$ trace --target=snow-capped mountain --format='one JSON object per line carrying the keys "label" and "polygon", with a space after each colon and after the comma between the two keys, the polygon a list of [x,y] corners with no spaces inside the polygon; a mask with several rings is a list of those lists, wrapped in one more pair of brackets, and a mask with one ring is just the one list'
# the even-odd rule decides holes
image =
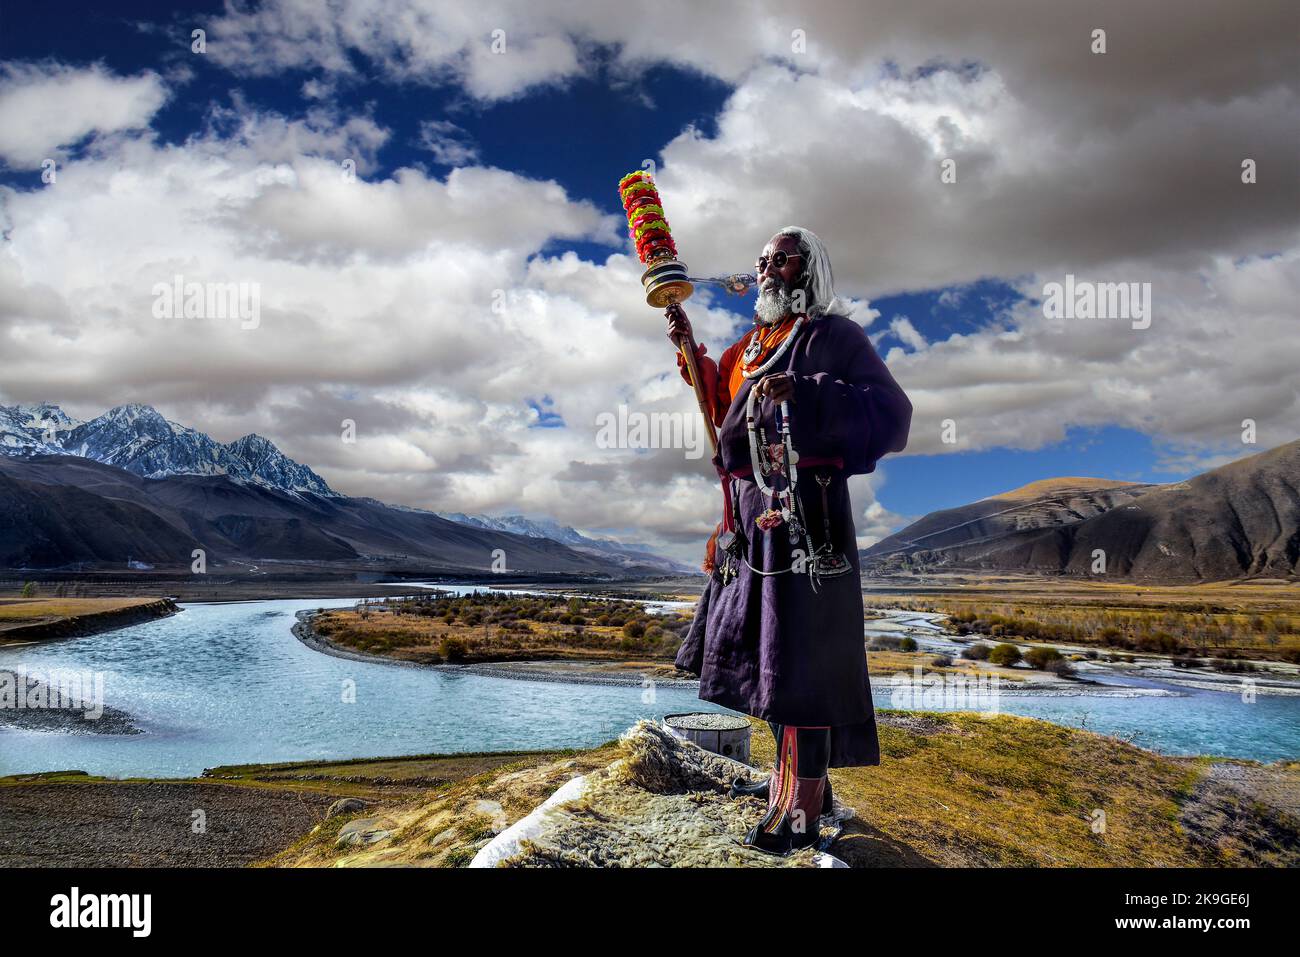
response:
{"label": "snow-capped mountain", "polygon": [[0,407],[0,452],[15,454],[62,454],[60,436],[81,423],[67,416],[58,406],[43,403],[36,406]]}
{"label": "snow-capped mountain", "polygon": [[545,538],[567,544],[576,544],[589,545],[595,544],[595,540],[587,538],[571,527],[563,526],[551,520],[532,520],[519,515],[495,517],[462,513],[440,513],[440,517],[463,524],[499,531],[504,531],[536,538]]}
{"label": "snow-capped mountain", "polygon": [[72,455],[116,466],[149,479],[180,475],[225,475],[235,480],[292,492],[332,496],[336,494],[318,474],[283,455],[270,441],[253,433],[226,445],[201,432],[168,420],[150,406],[135,404],[119,406],[87,422],[74,421],[57,406],[46,403],[38,406],[0,407],[0,451],[13,455]]}
{"label": "snow-capped mountain", "polygon": [[692,567],[657,554],[647,545],[636,543],[624,543],[610,539],[591,538],[568,526],[564,526],[552,520],[536,520],[517,515],[497,517],[459,513],[437,513],[440,517],[469,526],[555,541],[587,554],[612,562],[619,567],[650,564],[675,573],[695,573]]}
{"label": "snow-capped mountain", "polygon": [[247,466],[254,479],[281,489],[312,492],[321,495],[337,495],[320,476],[306,466],[302,465],[287,457],[268,439],[251,432],[229,444],[225,447]]}

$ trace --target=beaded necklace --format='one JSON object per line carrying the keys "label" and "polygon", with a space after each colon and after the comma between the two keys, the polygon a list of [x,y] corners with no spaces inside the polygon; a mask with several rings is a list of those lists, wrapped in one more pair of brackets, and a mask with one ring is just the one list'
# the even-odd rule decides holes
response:
{"label": "beaded necklace", "polygon": [[761,365],[752,369],[745,367],[745,363],[755,360],[761,352],[762,345],[761,336],[755,331],[747,348],[741,358],[743,376],[748,379],[753,379],[767,372],[787,352],[805,321],[806,316],[799,316],[795,320],[790,332],[769,358]]}
{"label": "beaded necklace", "polygon": [[[797,493],[799,455],[792,445],[789,402],[784,400],[779,404],[779,437],[777,443],[769,444],[766,429],[759,424],[755,411],[757,396],[752,385],[746,400],[746,424],[753,475],[759,492],[771,500],[771,506],[757,518],[757,525],[765,531],[782,524],[787,526],[790,544],[795,547],[805,535]],[[752,370],[742,369],[743,375],[751,379],[763,374],[786,354],[797,337],[806,319],[802,314],[796,318],[787,336],[763,364]],[[785,480],[779,490],[767,481],[768,475],[779,475]]]}

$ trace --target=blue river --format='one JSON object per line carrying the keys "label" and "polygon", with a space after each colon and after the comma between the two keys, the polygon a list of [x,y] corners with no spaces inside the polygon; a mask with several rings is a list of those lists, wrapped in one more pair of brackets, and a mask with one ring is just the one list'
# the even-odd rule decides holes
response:
{"label": "blue river", "polygon": [[[119,735],[26,731],[0,726],[0,775],[72,768],[107,776],[189,777],[216,765],[392,755],[592,746],[616,736],[638,718],[692,710],[723,710],[698,701],[692,687],[613,686],[516,680],[340,659],[308,649],[290,633],[297,610],[351,605],[354,600],[307,599],[188,605],[178,615],[110,633],[0,650],[0,667],[39,676],[60,669],[105,672],[105,702],[129,714],[145,734]],[[1266,761],[1300,757],[1300,697],[1259,696],[1252,704],[1225,692],[1175,689],[1177,695],[1060,696],[1002,694],[999,709],[1123,737],[1165,753],[1230,755]],[[874,676],[877,707],[891,707],[889,676]],[[1130,681],[1134,688],[1158,683]]]}

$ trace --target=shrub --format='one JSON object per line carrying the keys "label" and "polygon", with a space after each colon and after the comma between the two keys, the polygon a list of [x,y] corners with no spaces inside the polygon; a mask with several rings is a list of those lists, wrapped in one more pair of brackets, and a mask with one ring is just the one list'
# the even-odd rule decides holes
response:
{"label": "shrub", "polygon": [[1037,646],[1028,650],[1023,656],[1025,661],[1030,667],[1041,670],[1046,669],[1050,663],[1062,660],[1062,656],[1056,648]]}
{"label": "shrub", "polygon": [[456,662],[464,660],[468,650],[464,639],[452,636],[442,638],[439,647],[439,654],[445,661]]}
{"label": "shrub", "polygon": [[918,648],[917,642],[912,638],[904,635],[899,642],[899,650],[906,652],[915,652]]}
{"label": "shrub", "polygon": [[640,621],[630,621],[623,625],[623,634],[627,637],[633,639],[639,639],[643,637],[645,633],[645,627]]}
{"label": "shrub", "polygon": [[989,659],[991,650],[987,644],[981,643],[975,643],[963,649],[961,655],[968,660],[981,661]]}
{"label": "shrub", "polygon": [[1047,663],[1044,670],[1045,670],[1059,677],[1066,678],[1074,677],[1075,673],[1075,669],[1070,662],[1062,658],[1058,658]]}
{"label": "shrub", "polygon": [[1008,643],[1000,643],[989,651],[988,659],[992,664],[1010,666],[1019,662],[1023,656],[1020,651],[1015,645]]}
{"label": "shrub", "polygon": [[940,655],[930,660],[930,665],[937,668],[942,667],[950,667],[953,663],[952,658],[945,655]]}
{"label": "shrub", "polygon": [[21,593],[21,597],[26,598],[36,597],[38,589],[36,583],[31,581],[27,581],[24,586]]}

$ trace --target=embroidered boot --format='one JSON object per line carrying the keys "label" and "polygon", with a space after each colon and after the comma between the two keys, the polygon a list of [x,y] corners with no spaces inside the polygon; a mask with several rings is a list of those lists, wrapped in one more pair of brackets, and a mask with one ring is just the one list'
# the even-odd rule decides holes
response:
{"label": "embroidered boot", "polygon": [[766,852],[783,855],[815,844],[819,837],[819,817],[830,802],[826,772],[829,756],[829,728],[801,728],[783,725],[778,753],[779,761],[768,786],[769,807],[763,818],[749,833],[741,844]]}
{"label": "embroidered boot", "polygon": [[[769,729],[773,735],[776,746],[776,758],[772,774],[765,778],[754,780],[738,776],[733,781],[729,790],[729,796],[733,798],[748,796],[769,800],[772,781],[779,777],[782,753],[782,725],[769,721]],[[833,798],[830,780],[826,778],[824,797],[820,813],[825,816],[833,811]]]}

